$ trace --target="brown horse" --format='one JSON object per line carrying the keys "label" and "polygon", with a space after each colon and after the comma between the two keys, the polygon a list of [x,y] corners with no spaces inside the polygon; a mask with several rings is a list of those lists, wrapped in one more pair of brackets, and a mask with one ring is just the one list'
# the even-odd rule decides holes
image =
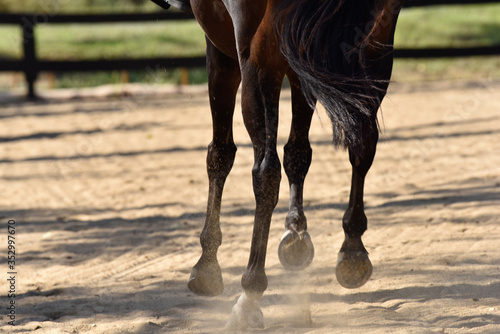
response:
{"label": "brown horse", "polygon": [[281,165],[276,151],[279,97],[283,79],[287,76],[291,85],[293,115],[289,139],[284,148],[284,168],[290,185],[290,207],[285,223],[285,232],[278,250],[280,260],[286,269],[297,270],[305,268],[312,261],[314,250],[307,228],[303,205],[303,185],[312,157],[308,133],[315,105],[318,100],[327,110],[334,128],[334,144],[348,149],[352,170],[352,181],[349,203],[343,219],[345,239],[339,253],[336,274],[338,282],[346,288],[355,288],[364,284],[371,276],[372,266],[361,238],[367,226],[363,200],[364,180],[374,158],[378,136],[376,114],[387,89],[392,69],[392,45],[397,18],[402,5],[401,0],[189,0],[174,0],[176,4],[193,13],[207,36],[207,63],[210,103],[213,122],[213,139],[208,148],[207,165],[209,180],[209,197],[205,224],[201,236],[202,255],[193,270],[187,287],[196,294],[210,296],[220,294],[223,290],[221,271],[217,258],[217,250],[223,240],[219,222],[223,187],[234,161],[236,150],[233,140],[232,123],[237,91],[241,82],[243,119],[253,145],[255,162],[252,171],[256,206],[251,249],[248,264],[241,281],[244,292],[237,302],[227,325],[232,328],[263,327],[260,299],[267,287],[265,268],[267,245],[272,213],[277,203],[281,174]]}

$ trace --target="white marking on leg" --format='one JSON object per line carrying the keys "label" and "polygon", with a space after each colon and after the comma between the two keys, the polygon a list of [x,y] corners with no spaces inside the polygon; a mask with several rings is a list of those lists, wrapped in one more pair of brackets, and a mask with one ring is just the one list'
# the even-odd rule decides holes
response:
{"label": "white marking on leg", "polygon": [[239,298],[236,304],[233,306],[232,313],[226,325],[226,328],[235,329],[258,328],[264,328],[263,320],[263,316],[262,312],[260,308],[260,302],[262,295],[249,293],[244,292]]}

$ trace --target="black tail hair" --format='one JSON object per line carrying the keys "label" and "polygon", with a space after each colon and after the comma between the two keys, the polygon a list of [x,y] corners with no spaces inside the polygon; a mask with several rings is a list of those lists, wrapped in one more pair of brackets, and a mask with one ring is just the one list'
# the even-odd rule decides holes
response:
{"label": "black tail hair", "polygon": [[291,67],[297,74],[300,79],[302,88],[311,105],[315,105],[317,99],[325,108],[334,126],[334,144],[351,150],[358,154],[362,148],[363,137],[376,126],[376,112],[382,98],[380,80],[372,77],[368,73],[366,63],[366,54],[367,46],[376,47],[370,36],[378,14],[383,8],[384,0],[283,0],[276,13],[276,26],[280,41],[281,52],[285,55]]}

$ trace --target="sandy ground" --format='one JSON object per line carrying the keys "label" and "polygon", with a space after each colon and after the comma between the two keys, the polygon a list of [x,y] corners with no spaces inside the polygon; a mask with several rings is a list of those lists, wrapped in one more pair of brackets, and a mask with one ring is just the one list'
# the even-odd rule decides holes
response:
{"label": "sandy ground", "polygon": [[[226,287],[222,295],[211,298],[195,296],[185,286],[191,269],[201,253],[198,238],[204,219],[207,189],[205,154],[211,133],[207,95],[203,92],[176,94],[166,92],[161,96],[139,94],[73,99],[53,95],[48,100],[35,103],[15,103],[12,99],[3,101],[0,116],[1,231],[0,240],[3,256],[0,283],[1,332],[74,333],[220,333],[241,290],[239,282],[248,258],[254,206],[251,184],[252,151],[238,109],[235,120],[237,157],[224,194],[221,223],[224,239],[218,254]],[[346,290],[335,281],[336,257],[344,236],[340,224],[349,192],[350,168],[346,152],[334,150],[330,144],[331,127],[325,114],[319,110],[312,127],[313,163],[306,181],[305,202],[311,235],[317,252],[312,265],[300,274],[286,273],[278,262],[277,249],[287,210],[287,180],[283,178],[281,198],[274,215],[267,261],[269,287],[261,303],[266,327],[258,333],[500,333],[500,84],[486,81],[480,83],[446,84],[423,86],[394,85],[383,105],[381,123],[384,130],[374,166],[368,175],[365,198],[370,227],[363,238],[374,265],[374,275],[362,289]],[[16,327],[8,326],[8,313],[7,220],[15,220],[16,234]],[[290,121],[290,92],[283,92],[279,152],[285,143]],[[302,320],[309,311],[312,318],[312,327]]]}

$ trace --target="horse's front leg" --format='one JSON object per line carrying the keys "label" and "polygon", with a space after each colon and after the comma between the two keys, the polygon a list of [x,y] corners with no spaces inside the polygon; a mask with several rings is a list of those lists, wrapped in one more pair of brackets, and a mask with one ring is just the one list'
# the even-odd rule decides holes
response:
{"label": "horse's front leg", "polygon": [[372,265],[369,259],[368,254],[362,242],[361,237],[367,228],[367,218],[364,211],[363,194],[365,177],[372,164],[375,154],[378,137],[378,131],[374,118],[373,122],[372,131],[364,136],[363,141],[363,148],[358,155],[354,154],[350,149],[349,156],[352,167],[352,176],[350,198],[348,207],[343,218],[343,227],[345,235],[345,239],[338,255],[338,261],[336,269],[336,276],[339,283],[346,288],[357,288],[366,283],[371,276],[372,272]]}
{"label": "horse's front leg", "polygon": [[303,191],[305,178],[311,163],[312,155],[312,151],[308,137],[312,117],[314,109],[309,104],[304,96],[300,86],[300,82],[296,75],[290,70],[287,75],[291,84],[292,100],[292,120],[291,129],[288,141],[284,148],[284,168],[288,178],[290,193],[289,212],[286,218],[285,227],[286,231],[283,236],[278,249],[279,260],[284,267],[290,270],[301,270],[308,266],[311,262],[314,256],[314,248],[310,237],[307,231],[307,222],[303,207]]}
{"label": "horse's front leg", "polygon": [[209,92],[213,124],[213,139],[209,146],[207,157],[207,170],[209,178],[209,192],[206,219],[204,227],[200,237],[200,241],[202,248],[202,255],[193,269],[188,285],[189,289],[199,295],[211,296],[220,294],[223,290],[223,284],[220,267],[217,260],[217,251],[222,241],[222,236],[220,228],[220,220],[221,200],[224,184],[233,164],[236,148],[233,141],[232,124],[236,93],[240,82],[240,74],[239,65],[237,61],[226,56],[213,46],[207,38],[207,65],[209,84]]}

